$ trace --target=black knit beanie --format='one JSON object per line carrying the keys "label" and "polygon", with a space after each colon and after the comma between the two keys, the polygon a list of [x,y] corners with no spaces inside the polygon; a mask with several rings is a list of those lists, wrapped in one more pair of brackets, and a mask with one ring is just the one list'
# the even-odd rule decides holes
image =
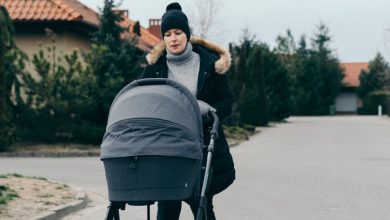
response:
{"label": "black knit beanie", "polygon": [[164,37],[164,33],[169,30],[172,29],[179,29],[183,31],[186,35],[188,41],[190,38],[190,29],[187,16],[182,12],[182,9],[179,3],[175,2],[176,3],[172,3],[167,6],[166,11],[162,17],[161,26],[161,33],[162,37]]}

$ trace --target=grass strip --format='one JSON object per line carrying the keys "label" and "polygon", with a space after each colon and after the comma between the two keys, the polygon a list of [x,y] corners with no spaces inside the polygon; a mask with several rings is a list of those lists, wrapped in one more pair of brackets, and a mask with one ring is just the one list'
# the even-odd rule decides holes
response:
{"label": "grass strip", "polygon": [[0,185],[0,205],[6,205],[7,203],[15,198],[18,198],[19,196],[16,192],[7,186],[3,185]]}

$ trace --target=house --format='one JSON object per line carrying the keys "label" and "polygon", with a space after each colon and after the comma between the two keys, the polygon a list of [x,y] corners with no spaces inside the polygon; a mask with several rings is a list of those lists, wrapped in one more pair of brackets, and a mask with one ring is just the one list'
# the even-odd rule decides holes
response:
{"label": "house", "polygon": [[[56,47],[57,51],[61,54],[65,54],[70,52],[76,48],[82,51],[88,50],[90,47],[92,34],[98,29],[99,25],[98,13],[76,0],[0,0],[0,4],[6,7],[13,22],[15,29],[15,41],[18,47],[28,54],[30,57],[39,50],[39,45],[49,44],[51,39],[46,32],[51,32],[55,33]],[[140,27],[141,36],[137,36],[132,32],[135,22],[128,18],[128,13],[123,15],[124,19],[120,24],[128,30],[123,37],[131,39],[136,36],[138,39],[137,47],[144,52],[150,51],[154,46],[160,42],[159,38],[150,33],[147,29]]]}
{"label": "house", "polygon": [[[133,21],[134,20],[129,19],[129,14],[128,10],[115,10],[121,15],[123,19],[120,24],[126,30],[122,36],[122,38],[129,39],[131,39],[135,37],[138,41],[138,48],[146,52],[152,51],[150,50],[161,41],[160,32],[160,22],[157,22],[161,19],[150,19],[149,24],[150,25],[148,29],[139,26],[139,30],[137,34],[134,29],[137,22]],[[158,31],[155,30],[157,29]]]}
{"label": "house", "polygon": [[336,98],[335,102],[337,114],[356,114],[359,107],[361,107],[362,103],[357,94],[356,90],[360,84],[359,77],[362,70],[368,70],[368,63],[342,63],[341,65],[344,70],[345,75],[342,82],[343,86],[340,93]]}

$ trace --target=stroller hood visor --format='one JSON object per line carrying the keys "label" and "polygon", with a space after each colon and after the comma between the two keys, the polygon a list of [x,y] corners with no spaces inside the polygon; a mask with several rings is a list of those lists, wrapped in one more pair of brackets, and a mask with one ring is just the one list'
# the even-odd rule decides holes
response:
{"label": "stroller hood visor", "polygon": [[166,156],[183,157],[193,159],[202,159],[202,143],[192,132],[177,124],[163,120],[147,119],[131,119],[117,123],[108,130],[105,135],[101,147],[101,159],[115,158],[119,157],[136,156],[155,156],[153,155]]}

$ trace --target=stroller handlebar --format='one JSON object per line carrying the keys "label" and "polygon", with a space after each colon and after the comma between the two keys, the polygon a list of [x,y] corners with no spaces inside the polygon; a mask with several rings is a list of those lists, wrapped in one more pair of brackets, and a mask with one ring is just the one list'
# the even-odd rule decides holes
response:
{"label": "stroller handlebar", "polygon": [[137,80],[138,85],[142,86],[147,85],[160,85],[169,83],[170,81],[169,79],[161,78],[149,78],[145,79]]}
{"label": "stroller handlebar", "polygon": [[218,138],[218,134],[219,120],[218,116],[217,116],[215,111],[210,111],[211,116],[212,114],[213,120],[213,124],[212,129],[210,133],[211,133],[211,138],[216,139]]}

